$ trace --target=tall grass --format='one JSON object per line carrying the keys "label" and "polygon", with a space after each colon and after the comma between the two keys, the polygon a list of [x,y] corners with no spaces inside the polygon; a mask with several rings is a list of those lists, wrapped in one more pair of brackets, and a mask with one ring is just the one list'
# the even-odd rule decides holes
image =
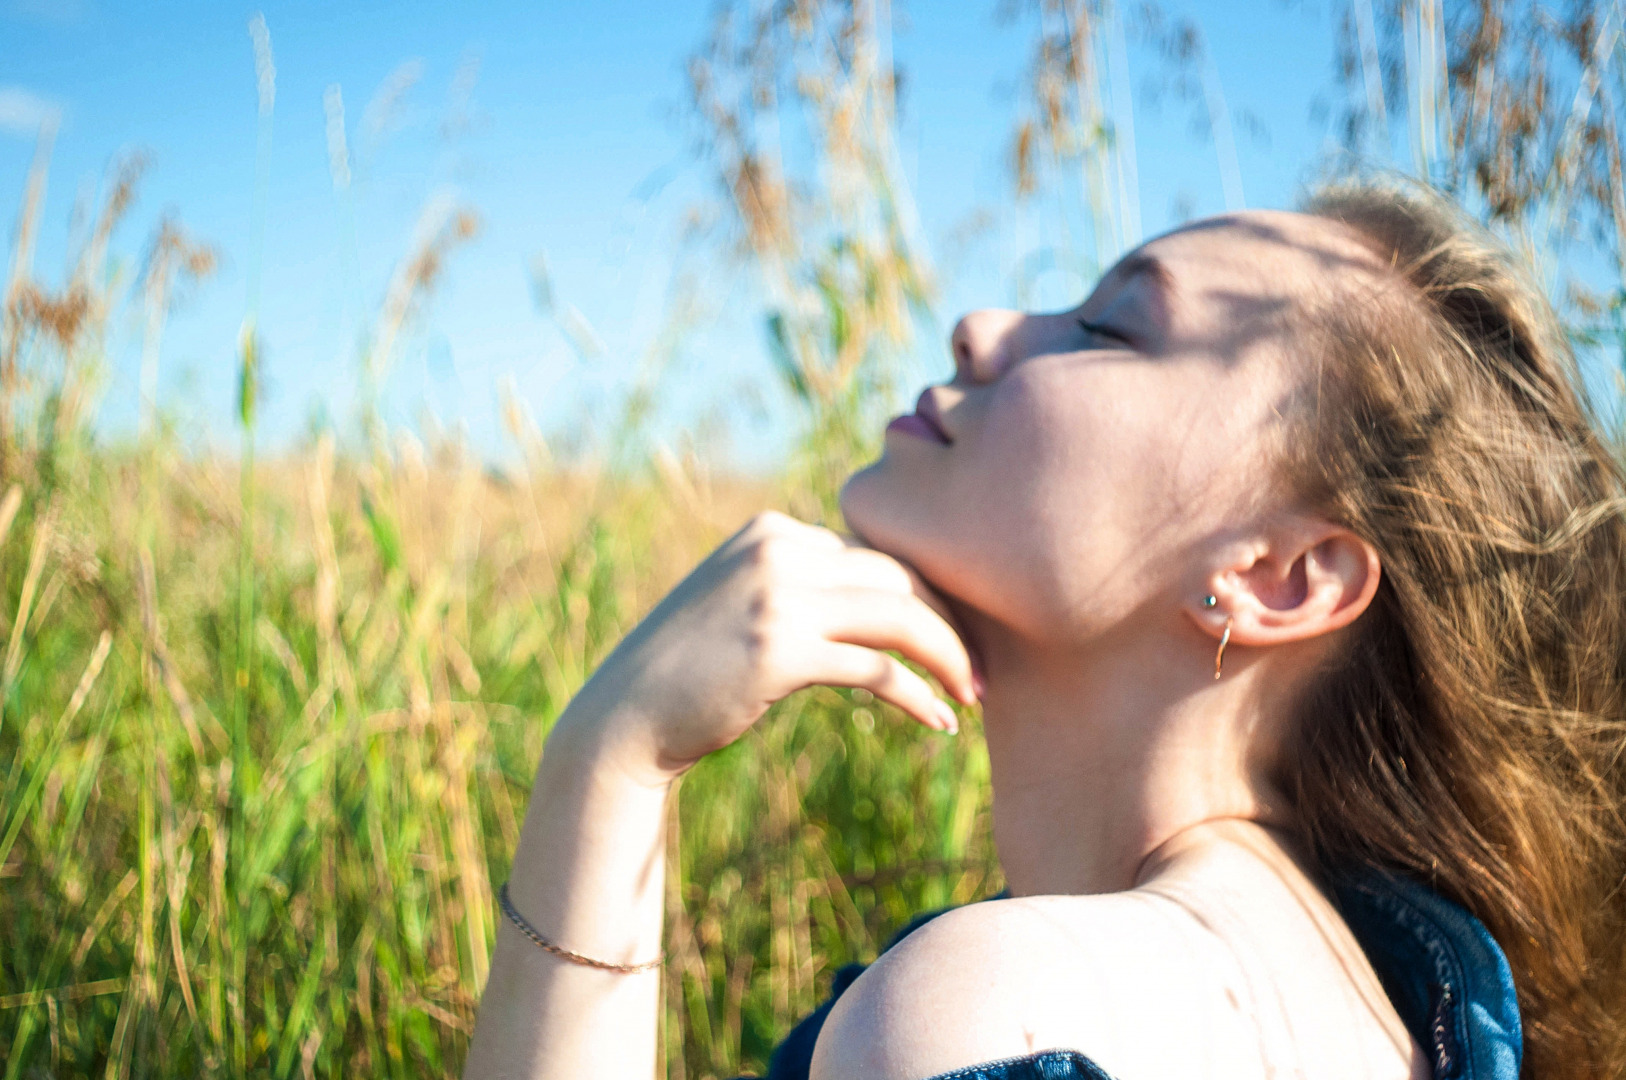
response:
{"label": "tall grass", "polygon": [[[663,456],[643,469],[612,471],[557,464],[516,405],[509,416],[525,469],[492,473],[455,442],[426,446],[364,417],[367,437],[348,455],[325,438],[294,457],[254,457],[255,341],[251,319],[242,337],[239,459],[186,456],[148,408],[136,444],[100,445],[85,424],[120,286],[104,267],[106,240],[133,197],[134,172],[119,173],[71,280],[54,293],[17,262],[4,324],[12,383],[0,523],[0,1052],[6,1079],[34,1076],[455,1076],[461,1065],[495,930],[492,883],[502,880],[548,725],[606,652],[684,571],[757,508],[801,504],[805,474],[763,484],[713,476],[700,461]],[[973,719],[959,741],[930,736],[863,693],[815,689],[781,703],[742,743],[706,761],[684,781],[673,826],[665,1046],[668,1075],[706,1077],[759,1069],[788,1024],[815,1004],[834,965],[872,956],[879,941],[913,912],[997,889],[987,829],[986,766]],[[144,387],[154,386],[171,284],[209,273],[213,255],[166,221],[142,275]],[[431,286],[447,246],[474,230],[461,211],[427,230],[392,279],[366,359],[381,372],[405,314]],[[38,198],[23,208],[24,235],[38,228]]]}
{"label": "tall grass", "polygon": [[[142,462],[101,451],[47,484],[40,459],[9,492],[3,545],[6,682],[0,836],[0,1043],[8,1075],[420,1075],[458,1071],[494,931],[492,909],[548,724],[632,619],[750,511],[785,494],[680,471],[665,479],[621,480],[544,468],[510,480],[489,475],[455,445],[422,449],[406,439],[382,467],[338,459],[324,443],[307,457],[257,466],[258,514],[246,525],[253,556],[256,663],[243,681],[235,569],[242,510],[230,462],[165,462],[155,492],[141,489]],[[871,953],[878,938],[919,907],[970,899],[991,886],[983,800],[985,769],[975,741],[925,737],[863,696],[822,690],[785,702],[745,742],[697,768],[681,789],[681,856],[673,862],[667,1033],[671,1075],[721,1075],[758,1065],[791,1019],[814,1004],[827,968]],[[135,523],[149,498],[165,524],[148,554]],[[234,743],[231,718],[244,700],[246,737]]]}

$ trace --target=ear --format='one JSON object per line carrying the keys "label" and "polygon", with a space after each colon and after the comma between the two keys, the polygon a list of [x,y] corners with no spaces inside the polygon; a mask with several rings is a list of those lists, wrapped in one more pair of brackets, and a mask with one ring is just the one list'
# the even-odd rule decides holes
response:
{"label": "ear", "polygon": [[1375,595],[1381,576],[1380,560],[1372,545],[1346,528],[1322,521],[1301,520],[1283,525],[1270,536],[1236,551],[1229,565],[1211,577],[1210,592],[1217,601],[1211,608],[1198,606],[1193,610],[1201,627],[1219,638],[1228,618],[1231,622],[1231,641],[1242,646],[1269,646],[1310,639],[1333,632],[1351,623],[1366,610]]}

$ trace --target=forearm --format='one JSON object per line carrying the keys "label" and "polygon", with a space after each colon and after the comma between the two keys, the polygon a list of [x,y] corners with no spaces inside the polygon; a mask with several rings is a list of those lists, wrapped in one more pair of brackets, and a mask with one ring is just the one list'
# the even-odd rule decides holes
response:
{"label": "forearm", "polygon": [[[568,709],[544,751],[509,881],[510,900],[523,917],[552,943],[615,964],[643,962],[660,953],[663,900],[665,815],[670,784],[620,771],[593,734],[596,725],[578,723]],[[584,1080],[648,1080],[655,1075],[660,969],[627,974],[599,970],[552,955],[537,946],[506,919],[500,919],[493,961],[465,1073],[466,1080]]]}
{"label": "forearm", "polygon": [[[520,914],[554,944],[604,961],[633,964],[653,957],[660,947],[666,805],[674,777],[706,755],[736,741],[772,703],[809,684],[858,686],[907,710],[930,728],[953,730],[953,714],[924,679],[883,650],[895,650],[920,663],[967,703],[975,697],[968,654],[952,626],[926,600],[912,571],[879,552],[851,545],[835,534],[773,513],[759,515],[697,566],[615,649],[568,707],[548,739],[511,875],[509,896]],[[654,970],[624,974],[594,969],[546,952],[505,921],[499,924],[497,947],[465,1074],[468,1080],[650,1080],[655,1071],[660,978]]]}

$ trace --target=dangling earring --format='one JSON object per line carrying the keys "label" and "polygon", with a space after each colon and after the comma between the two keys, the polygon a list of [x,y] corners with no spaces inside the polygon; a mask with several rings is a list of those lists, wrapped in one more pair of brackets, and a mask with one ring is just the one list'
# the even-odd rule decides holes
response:
{"label": "dangling earring", "polygon": [[1223,655],[1230,638],[1232,629],[1232,618],[1228,616],[1226,620],[1216,655],[1215,662],[1214,677],[1216,681],[1221,679]]}

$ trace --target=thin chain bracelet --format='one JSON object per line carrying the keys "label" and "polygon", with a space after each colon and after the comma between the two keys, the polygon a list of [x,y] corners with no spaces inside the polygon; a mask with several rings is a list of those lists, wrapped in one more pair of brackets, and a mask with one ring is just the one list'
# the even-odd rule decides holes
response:
{"label": "thin chain bracelet", "polygon": [[522,917],[512,904],[508,894],[508,885],[506,881],[500,888],[498,895],[499,905],[506,916],[522,933],[543,950],[570,961],[598,969],[619,973],[635,973],[656,968],[664,963],[664,954],[651,961],[634,964],[618,964],[592,958],[563,948],[547,940]]}

